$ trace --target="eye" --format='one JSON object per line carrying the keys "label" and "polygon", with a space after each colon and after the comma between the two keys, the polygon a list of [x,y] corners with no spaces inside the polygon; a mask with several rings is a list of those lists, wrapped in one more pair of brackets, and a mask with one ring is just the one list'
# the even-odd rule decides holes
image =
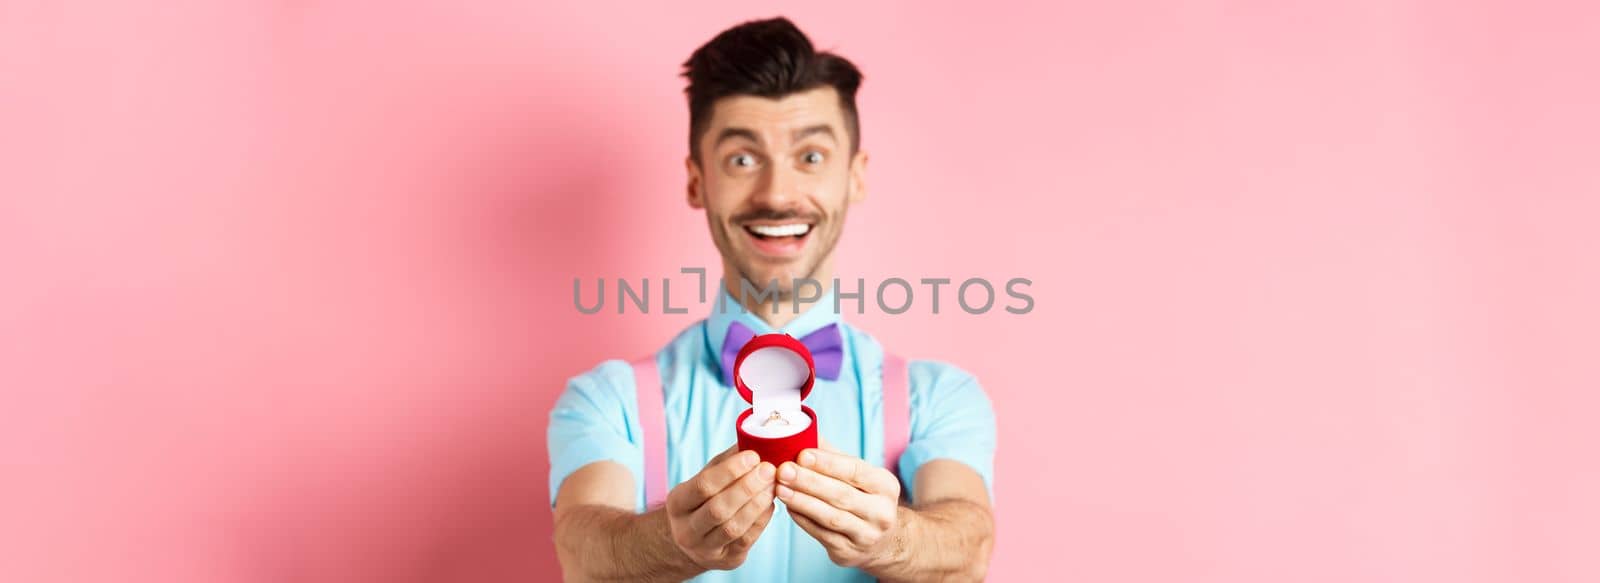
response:
{"label": "eye", "polygon": [[814,151],[809,151],[802,155],[802,159],[806,164],[815,165],[819,165],[824,161],[824,157],[821,152],[813,150]]}
{"label": "eye", "polygon": [[735,168],[747,168],[754,167],[757,162],[754,156],[747,154],[735,154],[728,159],[729,165]]}

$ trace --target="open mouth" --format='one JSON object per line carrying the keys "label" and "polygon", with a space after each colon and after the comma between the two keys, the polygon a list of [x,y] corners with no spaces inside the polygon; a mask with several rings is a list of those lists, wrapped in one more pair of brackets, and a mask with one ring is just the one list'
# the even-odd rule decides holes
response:
{"label": "open mouth", "polygon": [[745,230],[761,240],[772,240],[790,238],[795,239],[802,238],[811,231],[812,226],[804,223],[793,223],[778,225],[745,225]]}
{"label": "open mouth", "polygon": [[803,246],[808,236],[812,231],[814,226],[808,223],[785,223],[781,224],[745,224],[742,229],[750,236],[757,249],[768,255],[783,256],[796,254]]}

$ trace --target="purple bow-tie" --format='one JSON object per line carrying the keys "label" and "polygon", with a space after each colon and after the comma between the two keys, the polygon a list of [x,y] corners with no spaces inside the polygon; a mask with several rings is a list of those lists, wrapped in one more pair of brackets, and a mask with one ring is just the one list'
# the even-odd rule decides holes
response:
{"label": "purple bow-tie", "polygon": [[[826,380],[834,380],[838,378],[842,364],[842,336],[836,323],[826,326],[799,339],[811,352],[817,377]],[[731,322],[721,349],[722,378],[726,386],[733,386],[733,369],[738,353],[755,335],[754,330],[738,322]]]}

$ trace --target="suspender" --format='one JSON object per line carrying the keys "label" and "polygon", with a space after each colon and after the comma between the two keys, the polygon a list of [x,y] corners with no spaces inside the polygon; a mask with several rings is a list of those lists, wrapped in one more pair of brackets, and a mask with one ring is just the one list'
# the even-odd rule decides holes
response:
{"label": "suspender", "polygon": [[[665,501],[667,493],[667,437],[663,384],[654,355],[631,361],[635,380],[644,454],[644,473],[647,507],[653,507]],[[884,466],[899,475],[898,461],[909,441],[909,393],[907,363],[902,357],[885,352],[883,366],[883,394]]]}
{"label": "suspender", "polygon": [[665,501],[667,492],[666,483],[666,421],[664,407],[664,393],[655,356],[651,355],[631,362],[634,373],[644,452],[643,474],[645,478],[645,486],[647,506],[652,506]]}
{"label": "suspender", "polygon": [[[885,352],[883,366],[883,396],[882,401],[883,417],[884,455],[883,466],[898,476],[900,475],[899,460],[908,444],[910,436],[909,416],[910,412],[908,372],[908,363],[899,356]],[[909,490],[903,486],[902,491]]]}

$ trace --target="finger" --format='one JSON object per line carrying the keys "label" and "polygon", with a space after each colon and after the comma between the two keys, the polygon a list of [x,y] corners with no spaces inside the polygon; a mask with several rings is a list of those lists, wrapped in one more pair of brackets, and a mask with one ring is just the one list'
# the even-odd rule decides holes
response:
{"label": "finger", "polygon": [[759,538],[775,509],[775,505],[769,505],[767,510],[763,514],[765,518],[747,530],[745,534],[736,539],[719,549],[720,554],[724,557],[745,555]]}
{"label": "finger", "polygon": [[691,514],[689,520],[691,531],[703,535],[714,532],[717,528],[730,521],[748,501],[772,489],[774,470],[770,463],[761,463],[755,471],[750,471],[736,482],[714,496]]}
{"label": "finger", "polygon": [[709,464],[690,480],[669,492],[668,499],[669,510],[682,514],[692,512],[740,478],[748,474],[759,463],[759,457],[753,452],[739,452],[713,464]]}
{"label": "finger", "polygon": [[739,508],[731,518],[719,525],[712,528],[707,535],[705,540],[708,546],[717,547],[728,545],[742,539],[746,534],[760,519],[762,515],[773,507],[774,493],[769,487],[753,496]]}
{"label": "finger", "polygon": [[833,477],[864,491],[885,495],[898,495],[899,483],[892,473],[885,469],[868,463],[861,459],[835,451],[813,449],[802,450],[797,460],[802,466]]}
{"label": "finger", "polygon": [[706,464],[708,466],[717,464],[740,451],[737,444],[734,444],[711,458]]}
{"label": "finger", "polygon": [[803,516],[826,530],[841,534],[861,545],[868,545],[868,531],[872,529],[861,517],[833,506],[807,493],[789,488],[780,484],[777,490],[779,498],[785,502],[792,515]]}
{"label": "finger", "polygon": [[828,548],[847,548],[852,545],[848,536],[826,529],[808,517],[791,511],[790,516],[797,525]]}
{"label": "finger", "polygon": [[[769,503],[764,511],[746,533],[745,538],[752,543],[768,525],[774,515],[776,503]],[[774,501],[776,497],[775,491],[772,491]]]}
{"label": "finger", "polygon": [[863,492],[852,486],[830,476],[790,463],[785,463],[779,471],[779,483],[822,500],[830,506],[844,510],[864,519],[870,519],[873,512],[872,495]]}

